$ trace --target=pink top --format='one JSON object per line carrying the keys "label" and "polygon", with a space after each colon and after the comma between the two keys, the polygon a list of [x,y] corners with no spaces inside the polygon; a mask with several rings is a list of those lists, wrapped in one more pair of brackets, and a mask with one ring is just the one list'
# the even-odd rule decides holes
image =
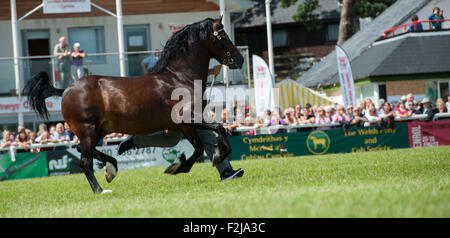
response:
{"label": "pink top", "polygon": [[409,110],[407,109],[401,110],[400,108],[396,108],[395,111],[397,113],[401,115],[408,115]]}
{"label": "pink top", "polygon": [[334,123],[338,122],[345,121],[349,122],[351,120],[350,117],[349,117],[346,115],[342,115],[336,114],[333,118],[332,122]]}
{"label": "pink top", "polygon": [[315,123],[318,124],[326,124],[330,123],[331,120],[327,117],[319,118],[321,117],[315,117]]}

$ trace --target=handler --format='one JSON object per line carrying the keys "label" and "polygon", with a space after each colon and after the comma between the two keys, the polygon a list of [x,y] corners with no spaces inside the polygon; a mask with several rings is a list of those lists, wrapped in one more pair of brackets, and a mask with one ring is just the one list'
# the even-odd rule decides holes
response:
{"label": "handler", "polygon": [[[153,133],[145,136],[130,136],[127,140],[122,142],[119,146],[118,152],[119,156],[128,150],[137,148],[154,147],[172,147],[178,144],[180,140],[182,140],[184,136],[180,130],[176,129],[170,129],[166,132],[162,131]],[[204,151],[212,161],[215,149],[218,145],[218,134],[212,130],[197,129],[196,132],[200,139],[204,147]],[[242,168],[235,170],[232,167],[230,163],[230,154],[219,164],[215,166],[220,175],[220,180],[229,180],[233,178],[238,178],[243,176],[244,172]],[[220,71],[221,65],[214,67],[208,71],[208,75],[213,74],[217,75]],[[172,166],[171,164],[168,168]]]}

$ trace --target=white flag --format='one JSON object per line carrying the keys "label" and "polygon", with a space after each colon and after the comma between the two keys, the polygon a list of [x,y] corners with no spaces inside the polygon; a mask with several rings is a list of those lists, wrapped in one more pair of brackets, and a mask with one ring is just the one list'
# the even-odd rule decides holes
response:
{"label": "white flag", "polygon": [[340,80],[340,84],[344,103],[345,108],[349,105],[356,106],[356,102],[352,72],[349,59],[348,58],[346,54],[342,48],[336,45],[336,51],[338,70]]}
{"label": "white flag", "polygon": [[265,61],[260,57],[256,55],[252,55],[253,63],[253,74],[254,82],[255,96],[256,116],[262,116],[265,110],[269,109],[269,110],[273,111],[275,107],[274,92],[272,78],[270,71]]}

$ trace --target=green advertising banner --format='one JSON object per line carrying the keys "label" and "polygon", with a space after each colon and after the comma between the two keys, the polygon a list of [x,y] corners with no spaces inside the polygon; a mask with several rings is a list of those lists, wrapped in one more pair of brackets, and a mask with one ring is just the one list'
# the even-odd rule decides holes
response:
{"label": "green advertising banner", "polygon": [[229,138],[232,149],[231,159],[235,160],[252,159],[279,157],[287,157],[305,155],[316,155],[332,153],[339,153],[369,151],[388,150],[396,148],[409,148],[408,127],[406,123],[397,123],[394,128],[381,129],[375,126],[371,127],[366,127],[350,128],[345,131],[341,128],[322,130],[314,130],[305,132],[283,133],[266,135],[244,136],[234,136]]}
{"label": "green advertising banner", "polygon": [[13,162],[9,153],[0,155],[0,181],[7,180],[19,179],[37,177],[41,177],[48,176],[46,152],[41,152],[37,154],[31,153],[19,153],[15,154],[15,161]]}

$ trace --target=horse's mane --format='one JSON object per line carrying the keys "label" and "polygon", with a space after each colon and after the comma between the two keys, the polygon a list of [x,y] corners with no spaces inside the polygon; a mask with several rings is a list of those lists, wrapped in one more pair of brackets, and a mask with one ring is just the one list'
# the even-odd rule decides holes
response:
{"label": "horse's mane", "polygon": [[172,60],[174,60],[183,53],[187,51],[189,45],[194,42],[206,39],[209,33],[213,32],[213,25],[214,19],[208,18],[203,20],[186,26],[171,36],[166,43],[162,52],[160,58],[155,65],[150,71],[150,73],[158,73],[168,66]]}

